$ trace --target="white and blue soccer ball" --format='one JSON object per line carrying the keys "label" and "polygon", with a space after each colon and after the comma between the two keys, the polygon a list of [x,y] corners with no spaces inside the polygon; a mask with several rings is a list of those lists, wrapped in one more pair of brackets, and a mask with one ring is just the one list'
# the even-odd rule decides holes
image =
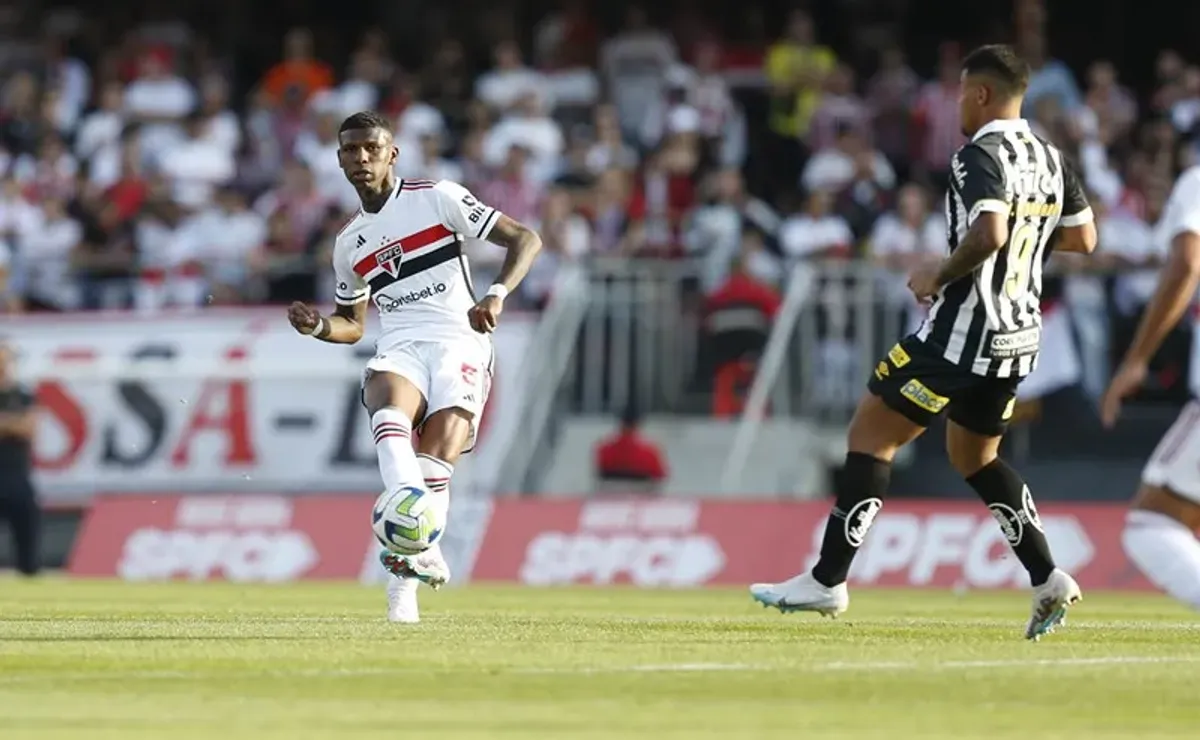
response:
{"label": "white and blue soccer ball", "polygon": [[403,487],[384,492],[377,498],[372,514],[372,525],[375,536],[384,547],[392,552],[404,555],[414,555],[423,552],[437,542],[444,530],[444,516],[428,491],[417,487]]}

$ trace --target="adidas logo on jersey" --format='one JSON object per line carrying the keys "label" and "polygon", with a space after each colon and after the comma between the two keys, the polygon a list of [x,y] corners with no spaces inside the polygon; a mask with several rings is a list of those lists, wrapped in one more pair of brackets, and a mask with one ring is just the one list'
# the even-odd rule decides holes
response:
{"label": "adidas logo on jersey", "polygon": [[406,305],[410,305],[443,293],[448,289],[446,283],[437,283],[416,291],[411,291],[398,295],[388,295],[381,293],[374,295],[376,305],[380,312],[393,312]]}

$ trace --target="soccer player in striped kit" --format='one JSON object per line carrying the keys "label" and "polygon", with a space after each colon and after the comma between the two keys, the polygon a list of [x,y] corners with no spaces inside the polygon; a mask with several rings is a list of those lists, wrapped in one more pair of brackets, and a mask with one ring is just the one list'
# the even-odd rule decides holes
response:
{"label": "soccer player in striped kit", "polygon": [[812,570],[778,584],[763,583],[750,586],[755,600],[783,611],[814,611],[834,617],[850,605],[846,582],[852,560],[883,504],[896,451],[922,434],[936,415],[947,413],[947,449],[950,461],[989,508],[1030,577],[1035,598],[1024,636],[1036,640],[1062,622],[1067,607],[1082,596],[1074,578],[1055,567],[1030,491],[1017,472],[998,456],[999,445],[1013,411],[1018,384],[1035,368],[1040,339],[1042,267],[1052,249],[1090,254],[1097,240],[1092,214],[1080,183],[1057,148],[1035,135],[1019,114],[1030,74],[1027,65],[1006,45],[980,47],[964,59],[959,100],[964,134],[971,140],[954,155],[945,206],[950,254],[938,264],[917,269],[908,283],[917,299],[931,306],[923,327],[897,344],[879,362],[849,428],[844,484],[827,522],[819,560]]}
{"label": "soccer player in striped kit", "polygon": [[[1128,512],[1122,538],[1123,548],[1130,559],[1150,581],[1173,597],[1195,609],[1200,609],[1200,543],[1195,535],[1200,529],[1200,403],[1193,397],[1156,448],[1143,471],[1141,485]],[[1170,256],[1161,274],[1157,290],[1144,314],[1135,337],[1102,400],[1102,419],[1109,428],[1116,422],[1122,401],[1140,387],[1147,377],[1149,362],[1174,326],[1183,318],[1195,298],[1200,278],[1200,167],[1192,167],[1178,178],[1156,229],[1155,238],[1162,246],[1169,246]]]}
{"label": "soccer player in striped kit", "polygon": [[[335,238],[333,261],[336,307],[329,317],[300,302],[289,307],[289,321],[298,332],[328,343],[354,344],[363,337],[368,305],[373,303],[380,314],[381,334],[363,377],[363,403],[369,414],[385,491],[409,487],[425,488],[445,517],[449,507],[449,481],[458,457],[472,448],[489,391],[493,365],[492,333],[496,327],[507,295],[520,284],[542,245],[538,234],[477,199],[454,182],[400,179],[394,173],[397,150],[390,121],[375,113],[361,112],[348,117],[340,127],[338,157],[345,176],[358,192],[362,207]],[[388,586],[388,619],[394,622],[419,622],[417,591],[420,581],[437,588],[451,577],[437,544],[419,555],[404,557],[385,552],[380,557],[393,577]],[[508,250],[495,283],[480,297],[476,297],[462,243],[464,238],[485,239]],[[418,449],[413,451],[413,429],[421,429]]]}

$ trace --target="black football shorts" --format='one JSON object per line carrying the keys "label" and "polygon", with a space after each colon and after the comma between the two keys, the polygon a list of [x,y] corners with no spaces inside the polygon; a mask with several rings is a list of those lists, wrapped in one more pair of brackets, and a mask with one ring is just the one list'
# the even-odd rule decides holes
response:
{"label": "black football shorts", "polygon": [[945,359],[939,350],[910,335],[891,348],[883,359],[878,362],[868,383],[868,389],[889,407],[920,426],[926,427],[944,411],[952,421],[968,430],[984,436],[1003,436],[1013,414],[1017,387],[1022,378],[994,378],[977,375]]}

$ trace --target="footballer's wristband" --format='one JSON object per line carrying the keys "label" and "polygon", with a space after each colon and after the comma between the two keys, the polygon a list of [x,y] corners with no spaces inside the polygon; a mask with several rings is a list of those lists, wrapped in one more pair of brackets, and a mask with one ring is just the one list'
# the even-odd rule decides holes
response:
{"label": "footballer's wristband", "polygon": [[317,324],[310,331],[304,331],[303,333],[308,336],[312,336],[318,338],[322,336],[327,329],[328,325],[328,321],[324,316],[319,316]]}
{"label": "footballer's wristband", "polygon": [[485,295],[496,297],[503,301],[508,297],[509,291],[506,286],[496,283],[491,285]]}

